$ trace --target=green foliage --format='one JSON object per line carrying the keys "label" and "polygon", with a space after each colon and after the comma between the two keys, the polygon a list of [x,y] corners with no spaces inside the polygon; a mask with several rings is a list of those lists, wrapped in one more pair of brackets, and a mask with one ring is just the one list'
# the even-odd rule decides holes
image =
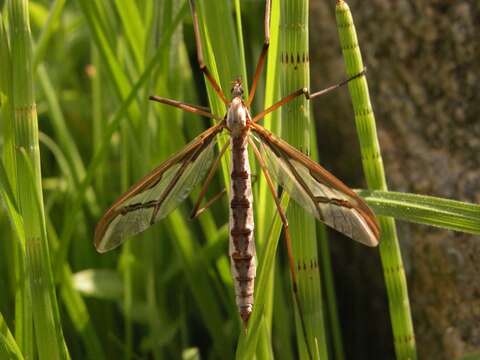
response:
{"label": "green foliage", "polygon": [[[294,325],[294,306],[287,263],[275,261],[282,228],[267,187],[258,167],[255,171],[259,179],[254,187],[258,265],[254,311],[246,332],[242,329],[235,303],[228,254],[228,204],[223,198],[192,222],[187,220],[199,190],[164,221],[107,255],[97,254],[92,243],[95,225],[104,210],[130,185],[210,125],[204,119],[146,100],[153,94],[209,106],[215,114],[224,115],[225,107],[210,86],[199,80],[191,17],[187,1],[168,0],[158,1],[31,1],[28,14],[26,1],[9,0],[0,15],[0,115],[1,133],[0,194],[2,203],[0,265],[0,358],[80,359],[147,358],[162,359],[181,358],[293,358],[305,351],[301,335]],[[264,2],[206,0],[197,2],[206,63],[228,96],[231,80],[241,75],[247,88],[263,43]],[[478,234],[479,206],[443,199],[383,191],[361,192],[378,215]],[[303,87],[308,79],[308,65],[300,77],[291,76],[281,85],[279,51],[298,51],[297,43],[281,43],[280,13],[297,11],[286,2],[272,2],[270,51],[264,79],[259,84],[253,114],[277,101],[288,86]],[[314,347],[325,354],[329,337],[333,334],[335,354],[342,354],[338,322],[321,325],[322,315],[310,316],[307,310],[308,334],[315,334]],[[291,108],[271,114],[262,123],[279,134],[282,116],[308,117],[308,110],[301,114],[291,109],[305,104],[300,101]],[[299,290],[312,313],[322,307],[319,278],[312,286]],[[207,199],[229,185],[226,156],[219,175],[208,189]],[[310,239],[309,252],[317,253],[315,241],[325,231],[302,233],[297,222],[297,232],[291,233],[298,244]],[[331,269],[324,253],[320,261],[323,280]],[[334,306],[333,284],[327,281],[329,308]],[[290,135],[289,139],[299,146],[307,140]],[[386,234],[395,232],[391,218],[384,218],[389,225]],[[32,26],[32,41],[26,22],[29,14]],[[304,131],[284,128],[287,133]],[[292,338],[299,338],[296,351]],[[293,228],[297,216],[290,219]],[[281,205],[289,204],[285,196]],[[218,145],[228,140],[226,135]]]}

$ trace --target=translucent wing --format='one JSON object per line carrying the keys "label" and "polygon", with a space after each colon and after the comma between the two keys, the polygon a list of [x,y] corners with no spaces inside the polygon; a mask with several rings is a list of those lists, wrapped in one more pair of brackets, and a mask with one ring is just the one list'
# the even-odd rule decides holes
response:
{"label": "translucent wing", "polygon": [[97,225],[95,232],[95,245],[98,252],[105,252],[118,246],[127,238],[143,231],[167,215],[185,199],[196,185],[204,179],[214,159],[214,151],[217,135],[223,128],[223,124],[219,124],[207,130],[185,146],[182,150],[171,157],[134,185],[109,208]]}
{"label": "translucent wing", "polygon": [[314,161],[284,141],[276,137],[258,124],[253,124],[252,129],[256,135],[255,137],[260,144],[260,148],[268,169],[272,176],[296,202],[318,219],[338,231],[363,244],[370,246],[378,245],[380,233],[378,224],[374,214],[362,199],[343,183]]}

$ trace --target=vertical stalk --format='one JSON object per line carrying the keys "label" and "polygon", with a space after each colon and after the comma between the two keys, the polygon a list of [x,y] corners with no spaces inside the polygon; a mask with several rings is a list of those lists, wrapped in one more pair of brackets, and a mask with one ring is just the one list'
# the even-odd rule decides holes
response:
{"label": "vertical stalk", "polygon": [[[416,359],[416,353],[415,340],[411,316],[406,279],[394,221],[392,218],[379,217],[382,236],[380,246],[380,251],[389,301],[389,307],[393,330],[395,350],[398,359]],[[369,189],[380,190],[387,190],[386,180],[376,129],[374,113],[371,105],[366,77],[362,77],[349,83],[349,90],[354,108],[357,131],[360,143],[364,171]],[[347,3],[342,0],[338,0],[336,7],[337,25],[345,63],[347,68],[347,74],[351,76],[362,71],[364,67],[352,16]]]}
{"label": "vertical stalk", "polygon": [[[324,359],[328,356],[325,333],[320,277],[318,266],[318,253],[316,235],[315,220],[293,201],[288,208],[288,216],[293,245],[293,249],[298,279],[298,289],[305,322],[308,344],[315,356]],[[281,94],[284,96],[302,87],[309,87],[308,13],[308,0],[286,0],[282,1],[280,56],[282,69],[281,88]],[[291,144],[309,156],[310,150],[310,137],[309,132],[311,128],[309,105],[308,101],[303,97],[298,98],[282,107],[282,136]],[[296,319],[299,351],[301,358],[309,358],[302,332],[297,311]]]}
{"label": "vertical stalk", "polygon": [[[102,100],[103,96],[102,89],[102,84],[101,63],[99,53],[94,44],[92,42],[91,51],[91,60],[92,66],[88,74],[91,80],[92,104],[92,115],[93,141],[94,153],[98,152],[103,135],[105,126],[105,122],[102,115]],[[104,195],[105,187],[105,174],[103,169],[97,169],[95,179],[95,190],[100,198]]]}
{"label": "vertical stalk", "polygon": [[12,100],[14,119],[15,152],[17,165],[16,171],[17,181],[17,196],[19,208],[23,219],[25,236],[25,270],[30,283],[30,288],[32,300],[31,308],[26,310],[33,312],[34,329],[37,340],[37,350],[39,359],[63,359],[68,358],[64,342],[50,263],[49,251],[46,234],[41,185],[40,155],[39,151],[37,118],[34,94],[32,60],[32,42],[29,23],[28,0],[10,0],[8,4],[10,25],[10,42],[12,46],[12,77],[13,91]]}
{"label": "vertical stalk", "polygon": [[[265,252],[268,246],[267,241],[273,241],[268,232],[275,218],[272,218],[271,209],[275,208],[274,201],[260,168],[257,166],[257,172],[258,182],[255,201],[257,205],[254,205],[255,209],[256,242],[258,246],[259,253],[258,258],[261,262],[265,257]],[[278,95],[279,91],[278,65],[277,61],[278,57],[279,33],[278,29],[280,21],[280,3],[274,0],[271,5],[270,20],[270,43],[268,53],[268,60],[265,67],[266,74],[264,108],[271,106]],[[273,262],[266,287],[262,289],[265,293],[265,306],[263,312],[264,321],[269,331],[269,346],[273,346],[273,340],[271,337],[273,332],[272,323],[274,303],[276,262]],[[280,113],[278,111],[268,115],[263,121],[264,126],[270,128],[271,123],[278,125],[280,122]],[[259,20],[264,20],[264,13],[260,12]],[[288,327],[283,324],[276,324],[283,326],[288,333]],[[278,231],[276,242],[281,234]],[[261,276],[259,267],[257,276]],[[259,295],[259,291],[257,291],[256,302]],[[258,42],[263,38],[259,35]],[[275,340],[278,340],[278,332]],[[260,8],[264,10],[265,5]]]}
{"label": "vertical stalk", "polygon": [[[13,194],[16,194],[17,184],[16,176],[17,178],[15,151],[15,145],[14,122],[12,105],[13,97],[13,89],[11,49],[9,35],[7,31],[6,24],[0,16],[0,95],[2,126],[0,133],[3,135],[3,149],[2,158],[4,162],[6,172]],[[33,356],[33,327],[31,313],[27,310],[31,308],[31,300],[27,277],[25,271],[25,260],[24,237],[19,237],[17,242],[12,247],[14,252],[13,256],[15,283],[15,337],[21,350],[25,356]]]}

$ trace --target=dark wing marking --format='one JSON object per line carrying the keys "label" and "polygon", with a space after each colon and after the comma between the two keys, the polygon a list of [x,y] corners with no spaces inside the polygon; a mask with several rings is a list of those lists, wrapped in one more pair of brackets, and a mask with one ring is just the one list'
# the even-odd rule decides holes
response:
{"label": "dark wing marking", "polygon": [[318,164],[286,142],[278,138],[258,124],[253,124],[252,129],[263,153],[267,167],[272,176],[290,195],[296,202],[315,217],[329,226],[357,241],[368,246],[375,246],[379,244],[380,232],[375,215],[362,199],[352,190]]}
{"label": "dark wing marking", "polygon": [[127,238],[143,231],[159,220],[165,217],[183,201],[197,184],[203,180],[214,158],[214,151],[217,135],[223,128],[225,124],[221,123],[208,129],[188,144],[180,151],[167,160],[134,185],[109,208],[97,225],[95,232],[95,245],[98,252],[106,252],[118,246]]}

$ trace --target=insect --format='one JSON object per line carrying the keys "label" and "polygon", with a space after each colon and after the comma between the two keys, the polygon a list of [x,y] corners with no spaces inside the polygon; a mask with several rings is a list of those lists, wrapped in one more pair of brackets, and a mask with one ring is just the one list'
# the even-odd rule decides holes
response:
{"label": "insect", "polygon": [[[95,247],[100,252],[106,252],[120,245],[126,238],[143,231],[165,217],[185,199],[195,186],[203,182],[203,186],[193,211],[192,219],[201,212],[200,205],[223,156],[229,147],[231,148],[231,177],[229,233],[230,238],[229,253],[231,260],[231,269],[235,285],[236,301],[241,319],[246,326],[253,309],[254,297],[254,282],[256,270],[251,175],[248,154],[248,146],[252,149],[266,180],[282,222],[289,255],[291,276],[295,295],[296,283],[295,269],[290,249],[291,240],[286,216],[275,190],[274,179],[299,204],[315,217],[329,226],[357,241],[369,246],[376,246],[379,241],[379,227],[374,214],[360,197],[321,166],[299,151],[267,130],[258,123],[264,116],[297,97],[302,95],[310,100],[344,84],[339,84],[312,94],[305,88],[297,90],[255,116],[251,115],[250,108],[269,48],[270,0],[266,0],[264,25],[265,37],[263,48],[258,60],[252,85],[248,99],[243,99],[242,80],[234,80],[229,101],[204,62],[197,15],[194,1],[190,0],[199,67],[228,109],[224,117],[215,116],[206,108],[152,95],[150,99],[199,115],[218,120],[217,124],[209,128],[133,186],[108,209],[97,225],[95,233]],[[231,135],[229,140],[215,156],[217,136],[225,130]]]}

